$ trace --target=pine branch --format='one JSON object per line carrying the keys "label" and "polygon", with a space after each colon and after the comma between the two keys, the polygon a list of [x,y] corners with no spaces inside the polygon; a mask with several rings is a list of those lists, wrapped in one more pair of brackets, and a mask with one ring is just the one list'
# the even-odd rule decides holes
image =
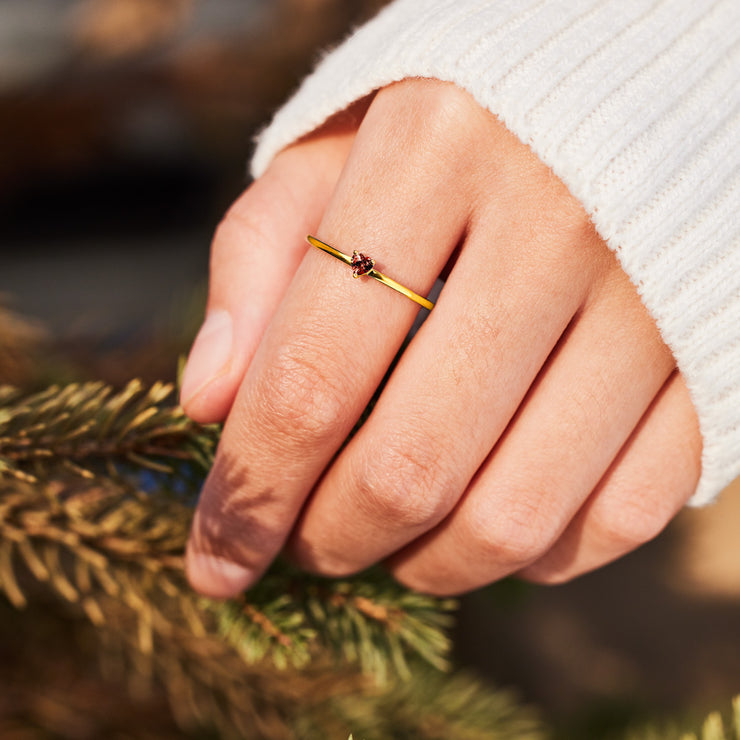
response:
{"label": "pine branch", "polygon": [[[297,680],[330,683],[340,680],[347,690],[357,686],[360,677],[350,672],[353,662],[386,677],[392,674],[390,649],[382,643],[385,628],[422,641],[425,635],[434,635],[439,651],[415,649],[413,638],[396,647],[396,664],[406,665],[412,652],[434,656],[439,664],[448,645],[439,625],[446,621],[434,610],[435,599],[403,596],[403,590],[374,576],[378,589],[359,578],[334,584],[319,578],[308,579],[280,563],[266,576],[260,589],[234,601],[218,602],[200,597],[189,589],[183,576],[182,555],[192,511],[174,497],[142,493],[110,481],[73,478],[66,482],[31,483],[12,479],[0,481],[0,585],[14,605],[21,608],[39,592],[33,583],[45,585],[98,627],[110,643],[122,645],[140,671],[157,676],[171,695],[184,722],[215,723],[224,733],[274,715],[296,717],[294,688],[284,697],[285,674],[276,669],[301,667],[300,673],[291,670],[289,687]],[[323,625],[319,612],[322,598],[327,598],[326,620],[363,625],[356,634],[334,632]],[[300,711],[307,711],[320,697],[306,694]],[[352,658],[341,666],[330,656],[340,654]],[[309,597],[313,616],[307,619]]]}
{"label": "pine branch", "polygon": [[147,388],[139,381],[133,380],[119,393],[103,383],[72,384],[62,387],[52,386],[37,394],[25,396],[15,389],[7,386],[0,387],[0,476],[29,481],[43,480],[64,470],[91,479],[98,475],[118,475],[143,468],[157,474],[187,476],[188,466],[202,473],[209,470],[218,436],[215,427],[202,427],[189,420],[180,407],[168,403],[174,390],[171,384],[156,383]]}
{"label": "pine branch", "polygon": [[[203,429],[186,418],[180,408],[166,405],[173,387],[157,383],[147,389],[134,380],[119,394],[99,382],[55,388],[27,397],[8,387],[0,389],[0,466],[4,465],[4,479],[0,475],[0,531],[6,543],[0,550],[4,584],[15,604],[24,602],[8,564],[14,547],[36,578],[49,581],[66,600],[76,600],[77,588],[61,573],[51,580],[29,539],[43,541],[47,551],[52,544],[66,547],[77,561],[95,565],[96,580],[109,592],[115,588],[109,581],[112,563],[127,562],[149,573],[157,573],[170,584],[175,570],[181,579],[182,560],[192,509],[171,496],[141,493],[120,481],[120,460],[161,470],[166,461],[169,470],[181,476],[183,466],[197,465],[202,475],[210,464],[218,435],[213,428]],[[194,609],[212,616],[220,632],[249,662],[268,656],[279,666],[302,666],[326,646],[380,680],[396,672],[408,677],[407,654],[418,654],[440,669],[445,669],[449,642],[444,633],[453,604],[408,592],[380,573],[340,582],[311,578],[278,564],[247,597],[226,604],[200,599]],[[118,462],[113,482],[103,474]],[[98,611],[91,600],[85,601],[92,615]]]}
{"label": "pine branch", "polygon": [[[174,712],[185,726],[212,725],[227,737],[293,738],[299,726],[307,731],[299,737],[328,738],[327,728],[345,735],[352,729],[372,726],[380,712],[386,729],[392,712],[409,733],[398,737],[443,737],[409,729],[421,720],[441,728],[452,723],[452,717],[423,711],[426,702],[475,697],[476,692],[456,686],[449,696],[438,682],[434,698],[424,697],[407,717],[396,699],[403,694],[397,677],[418,679],[422,660],[435,669],[446,669],[450,644],[445,632],[455,603],[408,592],[379,570],[338,582],[304,575],[278,560],[254,590],[238,599],[220,603],[191,592],[183,574],[183,555],[192,516],[192,498],[182,494],[182,476],[198,484],[210,465],[217,440],[217,429],[198,427],[171,405],[172,388],[159,383],[147,388],[134,381],[119,393],[97,383],[56,387],[28,397],[6,387],[0,390],[0,586],[19,609],[45,587],[86,617],[139,674],[157,677],[170,695]],[[456,729],[445,737],[512,737],[507,735],[458,734]],[[473,717],[472,705],[464,703],[458,708]],[[147,483],[146,493],[136,484]]]}
{"label": "pine branch", "polygon": [[[0,479],[0,539],[3,554],[0,567],[0,583],[16,607],[23,607],[27,600],[19,584],[29,579],[48,584],[56,593],[71,603],[79,603],[96,624],[103,618],[95,601],[97,593],[120,598],[136,609],[143,592],[161,590],[165,595],[179,592],[182,578],[182,548],[189,529],[190,509],[175,499],[143,494],[108,481],[62,480],[39,483]],[[18,567],[25,568],[18,578],[16,572]]]}
{"label": "pine branch", "polygon": [[130,675],[132,671],[147,678],[153,676],[160,680],[169,696],[174,716],[183,728],[191,730],[206,727],[216,728],[223,738],[253,738],[269,740],[295,738],[293,727],[301,713],[315,711],[326,699],[360,691],[359,677],[356,673],[317,661],[301,670],[281,671],[265,661],[249,664],[217,634],[211,633],[195,637],[180,630],[171,630],[159,636],[154,650],[143,654],[128,614],[121,612],[118,621],[110,622],[102,633],[108,640],[107,653],[110,657],[112,649],[120,655],[118,671]]}
{"label": "pine branch", "polygon": [[684,740],[740,740],[740,695],[732,699],[732,715],[728,726],[726,725],[721,713],[717,711],[711,713],[704,719],[698,732],[681,732],[675,722],[665,727],[661,728],[654,724],[637,730],[632,730],[625,735],[623,740]]}
{"label": "pine branch", "polygon": [[364,671],[371,673],[382,682],[389,678],[387,654],[391,655],[393,670],[389,673],[410,679],[411,673],[405,658],[408,654],[417,655],[439,670],[446,671],[450,666],[447,658],[451,646],[446,630],[451,624],[451,612],[458,606],[455,600],[441,600],[404,589],[379,569],[351,581],[325,581],[317,584],[305,583],[307,610],[318,632],[348,661],[359,660]]}
{"label": "pine branch", "polygon": [[184,581],[182,557],[193,511],[174,497],[139,492],[111,482],[80,479],[70,482],[30,483],[13,480],[0,481],[0,584],[15,605],[22,608],[27,600],[16,574],[16,565],[24,564],[28,576],[47,584],[66,601],[79,604],[94,623],[102,625],[106,619],[98,594],[121,599],[142,618],[138,630],[143,645],[153,643],[152,629],[158,620],[170,630],[175,620],[187,625],[193,634],[214,630],[250,664],[268,657],[277,667],[302,667],[327,649],[382,681],[396,672],[408,677],[407,656],[417,654],[438,668],[445,668],[449,642],[444,632],[453,604],[406,591],[382,573],[336,582],[304,575],[278,562],[254,591],[238,599],[221,603],[193,594]]}
{"label": "pine branch", "polygon": [[[415,667],[415,681],[395,684],[372,701],[356,696],[343,696],[334,703],[333,709],[350,727],[354,737],[366,740],[499,740],[544,740],[549,736],[535,712],[520,705],[513,693],[502,691],[492,692],[470,675],[459,673],[449,676]],[[323,737],[316,732],[308,730],[298,737]]]}
{"label": "pine branch", "polygon": [[[409,679],[408,659],[418,657],[441,671],[449,669],[448,655],[451,645],[446,632],[452,621],[451,612],[457,607],[454,600],[442,600],[406,590],[380,569],[367,571],[352,578],[336,581],[301,573],[279,560],[262,580],[246,597],[251,605],[270,605],[269,617],[273,636],[273,657],[280,656],[284,646],[285,634],[295,627],[300,613],[304,633],[319,652],[329,651],[340,663],[359,664],[362,672],[381,684],[398,675]],[[234,644],[238,649],[253,652],[261,644],[254,637],[244,640],[236,632]],[[246,601],[234,601],[234,609]],[[285,655],[277,659],[281,665],[285,662]],[[224,635],[230,635],[227,620]],[[263,638],[272,634],[268,629]]]}

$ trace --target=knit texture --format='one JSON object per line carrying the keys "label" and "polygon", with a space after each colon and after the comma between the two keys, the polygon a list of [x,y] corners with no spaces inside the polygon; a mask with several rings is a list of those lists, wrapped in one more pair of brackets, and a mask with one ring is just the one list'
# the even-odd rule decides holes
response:
{"label": "knit texture", "polygon": [[252,167],[258,177],[278,151],[361,97],[392,82],[411,77],[430,77],[458,84],[495,115],[548,165],[585,207],[600,235],[615,253],[659,327],[684,376],[699,417],[703,438],[703,475],[690,504],[705,504],[740,473],[740,1],[724,0],[397,0],[327,57],[260,136]]}

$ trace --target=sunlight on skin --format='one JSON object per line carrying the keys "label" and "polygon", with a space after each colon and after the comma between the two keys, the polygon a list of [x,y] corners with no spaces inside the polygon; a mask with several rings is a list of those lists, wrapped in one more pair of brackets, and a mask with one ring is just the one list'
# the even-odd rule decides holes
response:
{"label": "sunlight on skin", "polygon": [[[224,310],[231,316],[230,351],[215,345],[208,320],[191,353],[183,386],[185,410],[200,422],[227,419],[217,461],[205,485],[188,550],[188,576],[196,589],[213,596],[229,596],[254,583],[284,545],[301,567],[329,575],[345,575],[387,558],[397,578],[411,587],[440,594],[461,593],[515,572],[542,582],[560,582],[606,563],[656,535],[693,493],[700,474],[701,440],[693,407],[671,355],[637,293],[573,196],[530,151],[458,87],[428,80],[412,80],[390,86],[346,116],[279,155],[270,168],[233,206],[214,239],[208,316]],[[446,266],[450,272],[435,308],[407,348],[367,423],[334,458],[388,368],[419,310],[414,303],[372,280],[354,280],[348,267],[305,244],[307,232],[349,253],[359,246],[402,284],[425,296]]]}

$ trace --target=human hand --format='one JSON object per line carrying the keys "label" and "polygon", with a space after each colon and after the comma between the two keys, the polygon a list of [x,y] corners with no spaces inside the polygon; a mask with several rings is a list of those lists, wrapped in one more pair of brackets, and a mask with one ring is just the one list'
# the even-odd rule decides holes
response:
{"label": "human hand", "polygon": [[[225,598],[253,585],[283,546],[303,568],[332,576],[346,575],[383,560],[402,583],[435,594],[457,594],[514,573],[539,582],[559,582],[609,562],[656,535],[693,493],[700,475],[701,440],[694,410],[671,353],[612,252],[595,232],[582,206],[537,157],[466,93],[449,84],[428,80],[410,80],[392,85],[277,156],[267,172],[238,199],[218,229],[213,246],[207,319],[191,351],[181,395],[186,412],[199,422],[226,420],[218,453],[197,508],[187,552],[187,574],[196,591]],[[416,304],[373,280],[352,280],[349,268],[304,243],[308,232],[347,253],[357,249],[373,257],[382,271],[424,296],[442,272],[448,276],[435,308],[409,344],[368,420],[336,458],[337,452],[385,374],[419,310]]]}

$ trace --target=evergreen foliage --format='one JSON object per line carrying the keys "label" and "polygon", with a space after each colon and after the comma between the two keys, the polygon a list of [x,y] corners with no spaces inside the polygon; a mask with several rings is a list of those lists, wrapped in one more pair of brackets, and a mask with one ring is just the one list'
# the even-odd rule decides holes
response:
{"label": "evergreen foliage", "polygon": [[699,732],[681,732],[675,724],[662,728],[653,725],[627,734],[624,740],[740,740],[740,697],[734,697],[732,704],[732,717],[727,727],[720,712],[716,711],[709,714],[703,722]]}
{"label": "evergreen foliage", "polygon": [[55,594],[98,628],[108,650],[124,655],[130,670],[158,678],[170,696],[172,709],[183,727],[214,726],[226,737],[283,738],[342,737],[350,728],[363,738],[537,738],[542,736],[531,713],[518,707],[508,695],[495,693],[462,676],[444,677],[450,645],[446,632],[455,603],[407,591],[378,570],[338,582],[304,575],[279,561],[250,594],[222,603],[191,592],[183,575],[183,554],[191,519],[195,491],[210,466],[218,437],[218,428],[194,425],[172,401],[172,385],[132,382],[118,393],[100,382],[54,386],[30,396],[8,386],[0,388],[0,584],[10,602],[19,609],[45,591]]}
{"label": "evergreen foliage", "polygon": [[[436,599],[404,589],[378,569],[338,581],[309,576],[278,560],[254,589],[237,599],[215,602],[192,592],[183,574],[183,555],[197,492],[213,460],[219,434],[218,426],[199,426],[188,419],[174,401],[174,388],[168,384],[131,381],[121,391],[99,382],[54,385],[35,393],[0,385],[0,588],[16,609],[53,598],[77,619],[88,621],[100,638],[102,662],[122,666],[134,686],[153,681],[166,692],[173,715],[186,736],[210,727],[219,737],[270,740],[345,738],[351,730],[356,740],[544,740],[551,735],[530,709],[521,706],[510,693],[486,687],[468,674],[450,673],[448,628],[455,608],[455,601]],[[710,714],[697,733],[653,725],[619,735],[619,740],[740,740],[740,700],[734,700],[732,730],[726,727],[719,712]],[[12,370],[25,369],[23,344],[38,337],[21,323],[6,323],[5,346],[12,349]]]}
{"label": "evergreen foliage", "polygon": [[170,384],[156,383],[146,389],[140,381],[133,380],[118,394],[111,387],[99,382],[53,386],[36,394],[25,396],[17,389],[0,385],[0,474],[27,481],[47,480],[63,471],[91,480],[104,474],[113,479],[121,478],[120,465],[137,467],[172,476],[176,473],[180,482],[192,478],[193,467],[202,475],[210,467],[217,438],[215,427],[200,427],[191,422],[179,407],[165,403],[174,390]]}

